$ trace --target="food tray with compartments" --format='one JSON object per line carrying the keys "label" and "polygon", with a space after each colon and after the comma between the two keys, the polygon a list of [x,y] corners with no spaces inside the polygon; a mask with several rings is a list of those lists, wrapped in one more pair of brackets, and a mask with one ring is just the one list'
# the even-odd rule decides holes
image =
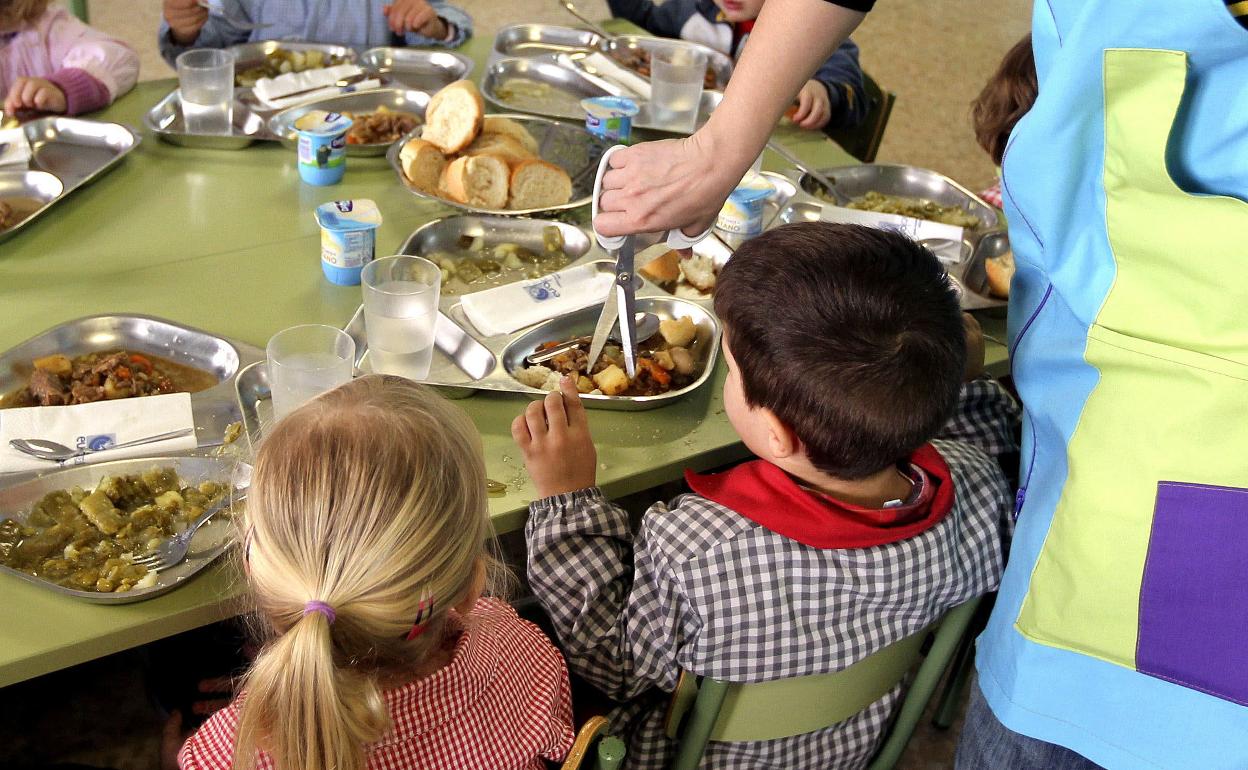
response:
{"label": "food tray with compartments", "polygon": [[56,185],[45,178],[28,175],[19,169],[0,172],[0,197],[8,194],[40,200],[44,204],[12,227],[0,231],[0,242],[14,235],[46,213],[49,208],[78,189],[91,183],[120,163],[140,142],[140,137],[128,127],[115,123],[54,116],[31,121],[21,126],[32,151],[28,172],[43,172],[56,178],[61,183],[61,190],[52,196]]}
{"label": "food tray with compartments", "polygon": [[[298,136],[295,126],[296,120],[313,110],[325,110],[330,112],[371,113],[384,108],[392,112],[409,113],[422,121],[431,97],[425,91],[387,88],[344,94],[330,97],[306,104],[288,108],[273,115],[268,121],[267,130],[286,146],[292,148],[297,146]],[[347,144],[346,151],[348,156],[384,156],[392,141],[365,144]]]}
{"label": "food tray with compartments", "polygon": [[398,47],[378,47],[367,50],[360,56],[359,65],[395,86],[433,94],[450,83],[469,78],[474,68],[473,59],[453,51]]}
{"label": "food tray with compartments", "polygon": [[[192,485],[205,481],[216,481],[230,486],[235,494],[249,486],[251,466],[235,459],[195,456],[141,458],[89,464],[53,471],[34,478],[0,487],[0,519],[11,518],[20,524],[25,523],[33,505],[47,493],[77,486],[89,490],[107,476],[141,473],[155,467],[172,467],[184,483]],[[125,604],[150,599],[173,590],[221,556],[235,540],[235,526],[226,516],[217,515],[196,533],[185,561],[158,573],[155,585],[116,593],[103,593],[69,588],[0,564],[0,574],[23,580],[61,595],[88,602],[103,604]]]}
{"label": "food tray with compartments", "polygon": [[265,358],[264,351],[251,345],[175,322],[150,316],[113,314],[85,317],[61,323],[0,354],[0,395],[6,396],[23,387],[33,372],[33,359],[58,353],[71,357],[88,353],[122,349],[159,356],[211,374],[218,382],[215,386],[191,395],[193,417],[199,448],[221,445],[228,427],[241,419],[234,396],[231,381],[241,368]]}

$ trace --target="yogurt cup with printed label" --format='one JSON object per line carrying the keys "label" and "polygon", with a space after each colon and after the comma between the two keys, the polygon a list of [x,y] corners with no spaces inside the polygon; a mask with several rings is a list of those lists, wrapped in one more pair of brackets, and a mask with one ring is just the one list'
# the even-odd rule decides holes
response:
{"label": "yogurt cup with printed label", "polygon": [[295,123],[298,139],[298,167],[300,175],[304,182],[319,186],[336,184],[344,177],[346,166],[346,134],[354,122],[345,114],[320,110],[312,110],[298,119]]}
{"label": "yogurt cup with printed label", "polygon": [[638,106],[633,100],[621,97],[608,96],[581,99],[581,105],[586,112],[586,127],[590,133],[608,140],[628,144],[631,139],[631,122],[639,110]]}
{"label": "yogurt cup with printed label", "polygon": [[316,219],[321,228],[321,261],[324,274],[329,281],[337,285],[360,285],[362,268],[374,259],[376,230],[383,221],[375,201],[367,199],[334,201],[320,205],[315,211]]}
{"label": "yogurt cup with printed label", "polygon": [[716,221],[716,228],[724,233],[736,236],[752,237],[762,233],[765,204],[776,192],[775,186],[763,176],[750,172],[732,192],[721,209]]}

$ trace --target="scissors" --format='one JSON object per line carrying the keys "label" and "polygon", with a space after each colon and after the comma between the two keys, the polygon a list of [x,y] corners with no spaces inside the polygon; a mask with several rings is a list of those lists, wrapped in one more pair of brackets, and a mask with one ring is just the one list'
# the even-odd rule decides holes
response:
{"label": "scissors", "polygon": [[[626,371],[630,379],[637,375],[637,351],[635,305],[636,286],[640,282],[634,271],[635,241],[633,235],[607,237],[600,234],[595,227],[594,234],[599,245],[615,258],[615,279],[596,325],[588,356],[587,371],[591,371],[599,358],[612,330],[618,320]],[[597,218],[604,174],[609,168],[609,159],[615,152],[624,149],[625,145],[617,145],[608,149],[602,156],[594,185],[591,208],[593,220]],[[710,228],[695,237],[688,237],[677,228],[666,232],[666,244],[673,249],[685,249],[693,247],[710,233]]]}

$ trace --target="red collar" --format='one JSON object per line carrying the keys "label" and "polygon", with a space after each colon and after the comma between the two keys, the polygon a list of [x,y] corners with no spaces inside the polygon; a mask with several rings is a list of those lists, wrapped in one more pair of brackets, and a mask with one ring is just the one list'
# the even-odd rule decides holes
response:
{"label": "red collar", "polygon": [[696,493],[724,506],[781,535],[816,548],[865,548],[899,541],[916,535],[934,526],[952,509],[955,495],[950,469],[933,446],[926,444],[909,457],[909,463],[927,477],[918,498],[901,506],[879,509],[856,506],[802,488],[779,467],[761,460],[744,463],[724,473],[703,475],[686,472],[686,480]]}
{"label": "red collar", "polygon": [[746,21],[738,22],[734,25],[740,36],[749,35],[754,27],[756,20],[752,19]]}

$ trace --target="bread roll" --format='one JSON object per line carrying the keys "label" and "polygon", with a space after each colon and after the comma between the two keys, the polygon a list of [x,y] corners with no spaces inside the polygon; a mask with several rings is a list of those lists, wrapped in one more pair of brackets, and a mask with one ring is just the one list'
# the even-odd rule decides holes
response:
{"label": "bread roll", "polygon": [[681,275],[679,264],[679,253],[674,250],[669,250],[642,266],[639,271],[646,278],[660,285],[669,285],[678,281]]}
{"label": "bread roll", "polygon": [[478,155],[487,154],[494,155],[503,159],[513,168],[523,161],[533,159],[534,155],[527,150],[517,139],[508,135],[487,133],[482,132],[462,153],[466,155]]}
{"label": "bread roll", "polygon": [[539,153],[539,146],[537,141],[524,126],[509,118],[501,117],[487,117],[483,121],[482,133],[506,135],[516,139],[530,153],[536,157]]}
{"label": "bread roll", "polygon": [[990,294],[999,298],[1008,299],[1010,290],[1010,284],[1015,271],[1015,264],[1012,251],[1007,251],[1001,255],[987,259],[985,263],[985,268]]}
{"label": "bread roll", "polygon": [[508,165],[503,159],[490,155],[458,157],[446,166],[442,179],[442,187],[447,196],[460,203],[495,210],[505,208],[508,200]]}
{"label": "bread roll", "polygon": [[432,97],[426,112],[426,124],[420,137],[432,143],[445,154],[452,155],[465,149],[481,131],[485,108],[483,99],[478,89],[471,81],[461,80],[447,86]]}
{"label": "bread roll", "polygon": [[573,190],[571,180],[566,171],[556,165],[540,160],[533,159],[520,162],[511,172],[509,209],[534,209],[558,206],[568,203],[571,199]]}
{"label": "bread roll", "polygon": [[679,262],[679,268],[690,285],[702,292],[712,292],[715,288],[717,276],[715,272],[713,260],[708,256],[695,254]]}
{"label": "bread roll", "polygon": [[431,143],[421,139],[412,139],[404,145],[400,153],[400,161],[404,174],[414,187],[428,193],[439,193],[440,182],[447,163],[446,157]]}

